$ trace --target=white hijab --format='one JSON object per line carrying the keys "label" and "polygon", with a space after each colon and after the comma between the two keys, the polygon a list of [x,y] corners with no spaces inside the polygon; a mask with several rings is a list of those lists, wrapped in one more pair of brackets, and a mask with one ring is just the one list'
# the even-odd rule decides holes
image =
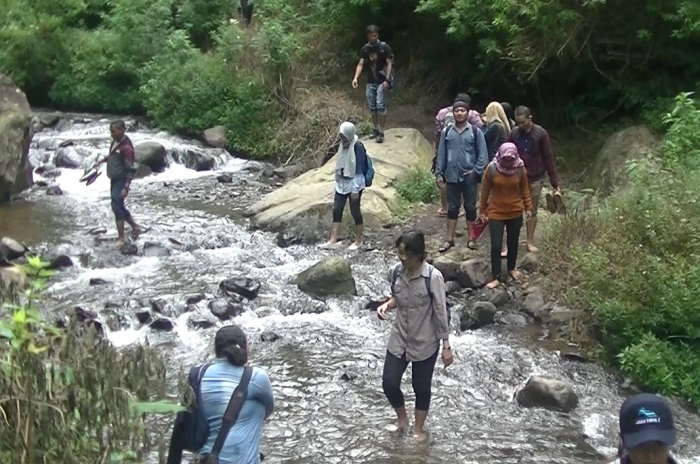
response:
{"label": "white hijab", "polygon": [[347,122],[343,122],[339,129],[339,134],[341,134],[349,141],[349,145],[345,147],[342,142],[338,149],[336,164],[336,173],[341,176],[347,178],[354,178],[356,170],[356,159],[354,147],[358,140],[354,124]]}

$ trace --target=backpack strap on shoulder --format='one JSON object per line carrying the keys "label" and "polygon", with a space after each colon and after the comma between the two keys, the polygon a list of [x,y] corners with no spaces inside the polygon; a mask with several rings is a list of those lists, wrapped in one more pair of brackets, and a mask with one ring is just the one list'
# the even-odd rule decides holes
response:
{"label": "backpack strap on shoulder", "polygon": [[493,180],[495,176],[496,170],[496,166],[494,162],[490,162],[488,167],[490,179]]}
{"label": "backpack strap on shoulder", "polygon": [[431,305],[433,304],[434,297],[433,293],[431,289],[431,280],[434,269],[435,269],[433,265],[429,264],[427,264],[428,270],[428,275],[425,279],[426,286],[428,294],[430,299]]}
{"label": "backpack strap on shoulder", "polygon": [[394,290],[395,284],[403,267],[400,263],[396,265],[395,266],[392,271],[392,277],[390,287],[391,293],[393,297],[394,295]]}

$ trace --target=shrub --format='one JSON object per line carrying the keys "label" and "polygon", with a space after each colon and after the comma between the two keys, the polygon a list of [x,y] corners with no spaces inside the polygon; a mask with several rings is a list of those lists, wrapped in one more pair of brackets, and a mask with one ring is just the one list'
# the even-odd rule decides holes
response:
{"label": "shrub", "polygon": [[632,185],[630,189],[553,223],[545,238],[546,257],[555,269],[564,270],[571,280],[566,290],[569,302],[585,308],[598,335],[604,360],[617,365],[640,386],[669,394],[680,395],[700,404],[700,363],[693,354],[700,339],[700,313],[696,310],[700,287],[700,171],[696,168],[700,159],[700,137],[694,129],[700,120],[700,110],[687,94],[678,97],[675,108],[664,118],[667,130],[660,153],[651,158],[627,163]]}
{"label": "shrub", "polygon": [[437,188],[434,177],[430,171],[422,168],[414,167],[398,177],[394,186],[400,198],[409,203],[432,203],[439,199],[439,191]]}
{"label": "shrub", "polygon": [[143,346],[119,353],[92,328],[73,320],[67,328],[60,329],[45,320],[36,308],[43,281],[52,274],[43,270],[45,264],[36,258],[30,258],[29,263],[23,270],[30,277],[31,287],[25,294],[16,289],[0,289],[0,387],[4,399],[0,403],[0,462],[59,462],[63,463],[136,462],[153,446],[153,436],[145,430],[144,413],[171,413],[181,408],[173,404],[154,400],[165,396],[165,369],[162,360],[153,349]]}

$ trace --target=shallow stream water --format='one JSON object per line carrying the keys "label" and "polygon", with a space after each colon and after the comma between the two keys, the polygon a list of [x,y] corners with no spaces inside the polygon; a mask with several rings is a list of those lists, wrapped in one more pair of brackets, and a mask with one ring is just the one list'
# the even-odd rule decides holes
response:
{"label": "shallow stream water", "polygon": [[[212,356],[215,329],[191,329],[186,322],[191,313],[176,317],[173,332],[158,332],[139,327],[133,315],[138,302],[161,297],[174,307],[181,305],[185,295],[201,292],[214,296],[220,281],[233,276],[254,277],[262,282],[261,296],[247,305],[248,311],[236,319],[252,341],[252,363],[268,370],[277,400],[277,410],[265,428],[263,448],[269,463],[529,463],[597,463],[598,453],[613,454],[616,444],[616,412],[624,397],[615,378],[596,365],[570,362],[534,344],[513,328],[490,328],[451,336],[457,362],[447,370],[438,367],[434,381],[434,398],[428,423],[429,440],[422,444],[387,430],[394,416],[381,390],[381,370],[389,326],[363,307],[368,298],[389,292],[384,278],[392,259],[381,252],[320,251],[308,246],[277,247],[273,234],[249,231],[247,223],[236,212],[242,208],[242,189],[263,185],[251,164],[212,149],[218,160],[217,171],[196,172],[174,163],[163,173],[134,181],[129,203],[136,220],[151,228],[137,243],[154,242],[169,250],[169,257],[128,257],[86,232],[97,225],[114,231],[109,203],[108,182],[104,175],[88,188],[78,180],[83,170],[63,169],[56,181],[65,195],[52,197],[39,190],[14,203],[0,207],[0,236],[8,235],[36,247],[71,256],[77,266],[62,273],[48,290],[48,309],[62,314],[77,304],[122,322],[107,334],[117,347],[148,340],[166,356],[173,379],[180,366],[202,362]],[[330,253],[346,254],[352,261],[360,297],[320,302],[298,291],[289,279]],[[571,415],[518,407],[512,393],[532,374],[544,374],[572,383],[580,397],[580,406]],[[32,146],[32,160],[50,163],[60,141],[70,140],[91,153],[105,152],[109,142],[107,120],[93,117],[36,134]],[[686,463],[700,463],[700,418],[677,408],[681,440],[678,448]],[[201,144],[153,131],[129,133],[135,141],[155,138],[172,152]],[[260,342],[260,334],[269,329],[283,337],[274,343]],[[227,186],[217,183],[216,176],[223,171],[233,174],[235,181]],[[403,387],[410,404],[413,398],[408,375]],[[341,380],[341,374],[349,369],[358,375],[351,381]],[[106,285],[89,286],[91,278],[104,278]],[[200,303],[202,313],[207,313],[206,300]]]}

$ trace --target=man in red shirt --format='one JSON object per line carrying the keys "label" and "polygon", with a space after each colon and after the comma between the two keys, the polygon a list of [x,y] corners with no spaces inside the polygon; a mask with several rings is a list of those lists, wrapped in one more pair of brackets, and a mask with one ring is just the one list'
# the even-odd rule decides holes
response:
{"label": "man in red shirt", "polygon": [[527,236],[527,250],[531,252],[537,252],[538,248],[534,244],[534,238],[537,222],[537,213],[546,174],[549,176],[550,182],[557,196],[561,194],[561,183],[556,171],[555,160],[553,154],[549,137],[546,130],[532,121],[532,115],[530,109],[524,106],[518,106],[515,110],[515,120],[517,127],[513,128],[509,135],[508,142],[514,143],[518,150],[520,157],[524,162],[528,178],[533,208],[531,218],[526,222]]}

